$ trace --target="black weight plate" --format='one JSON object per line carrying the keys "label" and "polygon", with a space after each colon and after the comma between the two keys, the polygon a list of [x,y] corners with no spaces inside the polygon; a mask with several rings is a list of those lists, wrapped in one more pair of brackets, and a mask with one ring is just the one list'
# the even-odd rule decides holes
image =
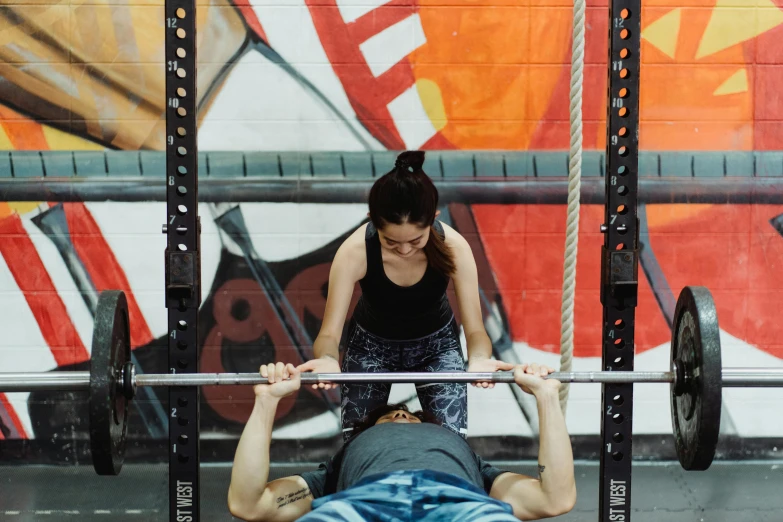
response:
{"label": "black weight plate", "polygon": [[680,395],[675,394],[675,385],[671,386],[671,409],[676,451],[682,467],[687,470],[706,470],[712,463],[717,447],[722,405],[722,367],[719,326],[715,305],[709,290],[703,287],[685,287],[678,298],[672,330],[671,357],[672,368],[675,369],[675,360],[680,359],[679,367],[684,371],[686,379]]}
{"label": "black weight plate", "polygon": [[100,475],[119,475],[124,459],[127,428],[128,402],[121,391],[122,382],[121,378],[122,368],[130,358],[130,337],[129,320],[126,297],[122,291],[102,291],[97,304],[94,325],[90,370],[90,438],[93,463],[96,472]]}

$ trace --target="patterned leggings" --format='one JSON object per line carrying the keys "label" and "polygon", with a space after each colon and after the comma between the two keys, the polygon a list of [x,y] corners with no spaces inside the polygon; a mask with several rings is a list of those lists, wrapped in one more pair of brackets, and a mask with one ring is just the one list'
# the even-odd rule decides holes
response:
{"label": "patterned leggings", "polygon": [[[453,321],[436,332],[421,339],[401,341],[388,340],[371,334],[353,322],[342,364],[342,372],[376,373],[381,372],[444,372],[465,371],[465,364],[455,325]],[[467,430],[467,383],[428,384],[416,384],[417,395],[424,411],[432,413],[443,426],[466,438]],[[392,384],[385,383],[341,384],[343,437],[345,442],[351,437],[351,425],[376,408],[387,404]]]}
{"label": "patterned leggings", "polygon": [[313,500],[311,512],[299,518],[299,522],[508,522],[518,522],[510,505],[492,498],[472,484],[452,475],[426,470],[396,471],[369,477],[349,489]]}

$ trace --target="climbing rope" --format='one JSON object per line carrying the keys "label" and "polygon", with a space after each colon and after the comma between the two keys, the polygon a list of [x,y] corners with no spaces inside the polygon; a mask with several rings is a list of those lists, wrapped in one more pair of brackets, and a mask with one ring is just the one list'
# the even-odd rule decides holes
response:
{"label": "climbing rope", "polygon": [[[586,0],[574,0],[572,54],[570,88],[570,137],[567,223],[564,262],[564,272],[561,314],[561,350],[560,371],[571,371],[573,354],[574,310],[577,250],[579,223],[580,195],[582,155],[582,93],[584,60]],[[565,415],[569,391],[569,384],[564,382],[559,391],[560,406]]]}

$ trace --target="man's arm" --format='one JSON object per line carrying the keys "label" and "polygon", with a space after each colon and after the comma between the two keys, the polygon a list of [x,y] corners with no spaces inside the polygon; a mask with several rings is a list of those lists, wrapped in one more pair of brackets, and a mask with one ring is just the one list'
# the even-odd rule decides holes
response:
{"label": "man's arm", "polygon": [[537,401],[540,431],[539,468],[539,479],[512,473],[504,473],[494,481],[490,493],[492,497],[508,503],[513,507],[514,515],[522,520],[533,520],[561,515],[570,511],[576,502],[576,492],[572,449],[564,418],[560,407],[558,395],[559,382],[534,376],[551,373],[551,369],[540,370],[537,365],[522,365],[525,370],[515,369],[515,380],[525,391],[534,395]]}
{"label": "man's arm", "polygon": [[[228,507],[232,515],[243,520],[252,521],[261,520],[273,522],[284,522],[293,521],[310,511],[312,496],[306,483],[302,477],[296,476],[287,477],[268,483],[271,435],[277,406],[281,399],[299,388],[298,372],[290,364],[286,370],[280,362],[270,371],[261,371],[265,377],[269,374],[276,375],[276,384],[255,386],[256,398],[253,410],[240,438],[235,456],[228,495]],[[292,374],[292,380],[284,381],[288,373]]]}

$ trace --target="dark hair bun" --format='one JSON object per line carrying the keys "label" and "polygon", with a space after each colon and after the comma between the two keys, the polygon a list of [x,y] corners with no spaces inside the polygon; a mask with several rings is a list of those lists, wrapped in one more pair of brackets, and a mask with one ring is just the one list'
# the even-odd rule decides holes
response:
{"label": "dark hair bun", "polygon": [[415,151],[406,151],[401,153],[396,159],[395,166],[397,168],[409,169],[415,172],[421,170],[425,159],[425,152],[417,150]]}

